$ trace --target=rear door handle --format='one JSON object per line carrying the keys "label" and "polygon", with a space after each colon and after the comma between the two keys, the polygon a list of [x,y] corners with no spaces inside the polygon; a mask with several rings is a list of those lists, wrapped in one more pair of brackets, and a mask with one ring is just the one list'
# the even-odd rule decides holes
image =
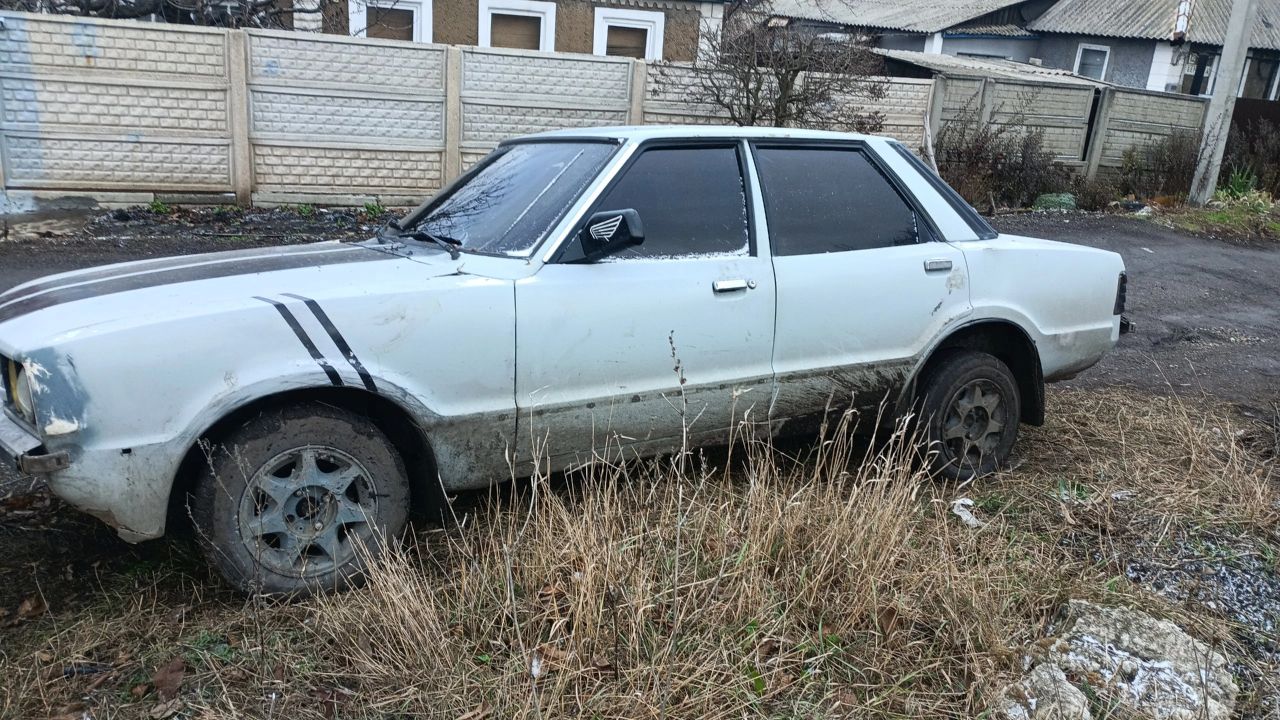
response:
{"label": "rear door handle", "polygon": [[716,293],[726,293],[755,288],[756,282],[742,279],[727,279],[713,282],[713,291]]}
{"label": "rear door handle", "polygon": [[927,272],[933,272],[948,271],[953,268],[953,264],[951,260],[942,258],[936,258],[934,259],[928,259],[924,261],[924,270]]}

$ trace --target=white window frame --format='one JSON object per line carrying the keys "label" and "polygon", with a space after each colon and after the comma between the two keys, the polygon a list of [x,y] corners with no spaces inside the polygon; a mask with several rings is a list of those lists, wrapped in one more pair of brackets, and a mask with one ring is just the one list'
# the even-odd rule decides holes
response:
{"label": "white window frame", "polygon": [[492,14],[518,15],[537,17],[541,20],[540,27],[539,50],[546,52],[555,51],[556,3],[539,0],[479,0],[479,12],[478,27],[479,47],[491,47]]}
{"label": "white window frame", "polygon": [[1074,74],[1080,75],[1080,65],[1084,50],[1103,51],[1105,54],[1101,75],[1098,81],[1105,81],[1109,64],[1111,50],[1111,46],[1086,43],[1079,43],[1073,69]]}
{"label": "white window frame", "polygon": [[609,26],[636,29],[646,30],[645,61],[661,60],[663,55],[664,41],[665,13],[657,11],[648,11],[601,7],[595,7],[594,12],[594,25],[593,54],[603,56],[607,54],[607,38]]}
{"label": "white window frame", "polygon": [[412,10],[413,14],[413,42],[432,43],[433,13],[432,0],[349,0],[348,8],[349,29],[353,37],[367,37],[368,17],[367,7],[371,6],[388,9]]}

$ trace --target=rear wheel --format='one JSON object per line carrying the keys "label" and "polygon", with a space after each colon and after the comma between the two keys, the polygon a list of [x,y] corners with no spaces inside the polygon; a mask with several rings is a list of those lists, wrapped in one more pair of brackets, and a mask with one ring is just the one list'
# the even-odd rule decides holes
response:
{"label": "rear wheel", "polygon": [[928,443],[929,461],[933,470],[950,480],[968,480],[994,471],[1007,461],[1018,433],[1021,402],[1015,377],[1004,362],[989,354],[967,350],[953,353],[943,358],[928,376],[919,405],[923,434]]}
{"label": "rear wheel", "polygon": [[409,501],[408,478],[397,450],[375,425],[367,419],[327,405],[310,403],[264,412],[220,440],[210,459],[210,473],[191,496],[191,508],[202,548],[209,560],[229,582],[245,592],[296,595],[345,589],[359,582],[367,560],[377,555],[406,526]]}

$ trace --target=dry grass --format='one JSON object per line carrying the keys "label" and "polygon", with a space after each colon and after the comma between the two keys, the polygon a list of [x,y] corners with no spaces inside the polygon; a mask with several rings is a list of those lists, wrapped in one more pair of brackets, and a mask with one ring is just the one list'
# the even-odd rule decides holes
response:
{"label": "dry grass", "polygon": [[[1279,549],[1280,500],[1274,461],[1258,451],[1265,428],[1244,428],[1214,405],[1124,393],[1052,392],[1048,426],[1025,431],[1013,469],[965,488],[931,482],[913,469],[900,438],[877,444],[868,457],[836,431],[814,449],[744,442],[728,457],[685,457],[632,465],[600,465],[566,482],[537,477],[474,508],[460,528],[419,533],[410,548],[381,562],[363,591],[291,605],[246,607],[220,591],[145,575],[105,586],[100,602],[79,615],[51,616],[26,625],[5,640],[3,716],[40,717],[87,709],[96,717],[145,717],[161,703],[153,691],[138,699],[128,692],[176,655],[188,666],[178,705],[187,717],[793,717],[976,717],[999,687],[1014,676],[1069,596],[1141,606],[1242,657],[1256,632],[1209,608],[1162,599],[1125,579],[1125,561],[1185,547],[1188,537],[1232,538],[1249,547]],[[949,512],[951,499],[972,497],[982,528],[967,527]],[[80,661],[109,664],[105,674],[62,678],[60,670]]]}

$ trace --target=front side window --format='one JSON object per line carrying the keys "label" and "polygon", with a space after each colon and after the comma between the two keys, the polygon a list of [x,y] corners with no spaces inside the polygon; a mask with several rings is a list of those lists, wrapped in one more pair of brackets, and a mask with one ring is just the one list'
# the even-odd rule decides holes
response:
{"label": "front side window", "polygon": [[625,170],[617,182],[598,200],[594,212],[630,209],[637,211],[645,233],[644,244],[620,252],[610,259],[643,258],[667,259],[749,254],[749,239],[746,198],[737,148],[732,146],[645,149]]}
{"label": "front side window", "polygon": [[852,251],[915,244],[923,239],[918,215],[874,164],[858,148],[802,147],[758,147],[755,156],[766,209],[771,247],[775,256],[804,255]]}
{"label": "front side window", "polygon": [[523,255],[532,250],[559,221],[590,182],[596,177],[616,148],[612,142],[530,142],[501,146],[470,176],[447,195],[438,196],[411,213],[400,223],[403,228],[429,233],[459,246],[462,250],[490,254]]}

